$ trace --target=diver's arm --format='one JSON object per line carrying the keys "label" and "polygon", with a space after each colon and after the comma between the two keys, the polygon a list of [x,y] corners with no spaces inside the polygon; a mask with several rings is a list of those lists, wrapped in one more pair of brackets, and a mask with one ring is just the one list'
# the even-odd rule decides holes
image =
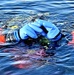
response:
{"label": "diver's arm", "polygon": [[34,38],[34,39],[37,38],[37,35],[35,31],[27,24],[25,25],[21,28],[17,30],[2,30],[0,34],[0,46],[14,45],[18,43],[20,42],[18,41],[25,40],[29,37]]}
{"label": "diver's arm", "polygon": [[17,44],[20,40],[19,33],[18,35],[18,30],[2,30],[0,34],[0,46],[4,46]]}

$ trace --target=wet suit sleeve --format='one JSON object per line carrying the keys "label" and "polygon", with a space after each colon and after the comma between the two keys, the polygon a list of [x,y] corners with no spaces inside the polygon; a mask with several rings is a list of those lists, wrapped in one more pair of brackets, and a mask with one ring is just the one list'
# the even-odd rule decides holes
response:
{"label": "wet suit sleeve", "polygon": [[18,31],[19,30],[13,30],[15,31],[9,30],[5,30],[4,32],[4,30],[0,32],[0,46],[12,45],[16,44],[20,41],[20,37]]}

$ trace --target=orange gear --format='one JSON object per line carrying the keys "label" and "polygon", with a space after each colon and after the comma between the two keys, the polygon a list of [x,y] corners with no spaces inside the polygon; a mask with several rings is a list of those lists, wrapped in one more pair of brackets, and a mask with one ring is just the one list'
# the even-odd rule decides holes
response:
{"label": "orange gear", "polygon": [[72,40],[68,42],[68,45],[72,45],[73,44],[74,46],[74,31],[71,32],[72,38]]}
{"label": "orange gear", "polygon": [[6,42],[5,37],[5,35],[0,35],[0,43],[5,43]]}

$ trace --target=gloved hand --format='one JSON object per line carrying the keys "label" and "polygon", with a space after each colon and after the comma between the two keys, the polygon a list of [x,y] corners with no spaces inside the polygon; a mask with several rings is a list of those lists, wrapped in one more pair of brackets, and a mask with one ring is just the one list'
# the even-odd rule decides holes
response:
{"label": "gloved hand", "polygon": [[[55,41],[58,40],[61,37],[59,36],[58,38],[55,38],[57,34],[60,32],[59,29],[55,25],[50,22],[44,20],[46,20],[36,19],[34,22],[32,22],[23,26],[19,31],[19,35],[20,35],[21,39],[27,39],[29,35],[29,37],[31,37],[31,38],[37,38],[38,36],[37,35],[39,34],[42,35],[48,38],[48,39],[53,39]],[[42,29],[41,26],[43,26],[45,29]],[[53,39],[54,37],[55,39]],[[46,31],[45,30],[46,29]],[[48,31],[46,32],[46,31]]]}
{"label": "gloved hand", "polygon": [[19,36],[20,34],[21,39],[27,39],[29,37],[33,38],[37,38],[37,36],[38,38],[37,33],[43,32],[42,31],[38,26],[37,28],[34,24],[33,27],[29,26],[33,24],[33,22],[28,24],[27,24],[22,27],[19,31]]}
{"label": "gloved hand", "polygon": [[[60,31],[59,30],[54,24],[52,24],[51,22],[45,21],[46,20],[36,19],[33,23],[29,24],[30,27],[33,28],[33,29],[35,32],[39,32],[39,34],[43,35],[43,36],[47,37],[48,39],[53,39],[53,41],[57,41],[61,37],[61,35],[60,36],[57,36],[59,34]],[[47,31],[47,32],[44,29],[41,28],[41,26],[44,26]],[[57,36],[57,38],[55,38]],[[55,38],[54,40],[53,38]]]}

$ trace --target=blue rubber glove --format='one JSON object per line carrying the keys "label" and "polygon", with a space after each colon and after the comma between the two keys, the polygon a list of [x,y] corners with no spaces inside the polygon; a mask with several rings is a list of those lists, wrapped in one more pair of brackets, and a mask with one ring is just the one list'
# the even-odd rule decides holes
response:
{"label": "blue rubber glove", "polygon": [[25,25],[19,30],[19,34],[22,40],[23,39],[27,39],[29,37],[33,38],[37,38],[37,35],[33,28],[32,28],[28,25],[31,23]]}
{"label": "blue rubber glove", "polygon": [[[57,41],[61,36],[62,35],[58,36],[57,35],[59,34],[60,31],[59,30],[55,25],[50,22],[44,20],[38,19],[37,19],[33,22],[29,23],[25,25],[19,30],[19,34],[22,40],[23,39],[27,39],[29,37],[33,38],[37,38],[38,36],[37,35],[39,34],[44,36],[51,40],[52,38],[53,40],[53,41]],[[42,26],[49,32],[45,33],[45,32],[41,27]],[[56,38],[54,37],[56,37],[57,36],[58,37]],[[53,37],[54,38],[55,38],[54,40]]]}
{"label": "blue rubber glove", "polygon": [[[46,21],[45,20],[37,19],[35,20],[36,21],[28,25],[32,28],[34,29],[35,32],[39,32],[42,35],[48,38],[48,39],[50,39],[50,40],[53,39],[53,41],[57,41],[61,37],[61,35],[58,36],[57,35],[59,34],[60,31],[59,30],[53,23]],[[47,34],[44,32],[44,30],[41,28],[41,26],[44,26],[48,32]],[[53,39],[54,37],[55,39]],[[57,37],[56,36],[57,36]],[[55,38],[56,37],[56,38]]]}

